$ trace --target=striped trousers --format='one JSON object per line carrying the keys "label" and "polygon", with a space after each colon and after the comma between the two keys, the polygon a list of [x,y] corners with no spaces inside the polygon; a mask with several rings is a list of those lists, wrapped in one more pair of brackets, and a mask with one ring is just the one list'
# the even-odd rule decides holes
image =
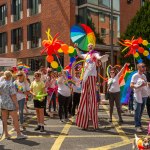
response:
{"label": "striped trousers", "polygon": [[94,129],[98,128],[98,115],[97,108],[96,91],[96,77],[94,76],[89,76],[86,81],[82,83],[82,89],[80,101],[78,108],[77,116],[76,120],[76,124],[77,126],[85,129],[85,128],[89,128],[88,127],[89,120],[91,120],[93,124]]}

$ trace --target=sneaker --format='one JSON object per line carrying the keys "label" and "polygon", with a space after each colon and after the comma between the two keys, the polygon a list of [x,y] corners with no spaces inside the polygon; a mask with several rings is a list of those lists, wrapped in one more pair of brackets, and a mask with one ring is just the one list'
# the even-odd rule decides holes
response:
{"label": "sneaker", "polygon": [[41,126],[39,125],[33,130],[36,131],[37,131],[41,129]]}
{"label": "sneaker", "polygon": [[110,117],[109,122],[112,122],[112,119]]}
{"label": "sneaker", "polygon": [[44,132],[44,126],[41,126],[40,131],[40,132]]}
{"label": "sneaker", "polygon": [[44,116],[49,117],[48,113],[45,113]]}
{"label": "sneaker", "polygon": [[17,134],[17,139],[26,139],[28,137],[26,135],[22,134],[18,135]]}
{"label": "sneaker", "polygon": [[7,134],[9,135],[5,136],[5,139],[10,140],[11,139],[11,135]]}
{"label": "sneaker", "polygon": [[69,122],[71,121],[67,118],[63,121],[68,122]]}
{"label": "sneaker", "polygon": [[136,130],[136,132],[142,132],[141,128],[139,127],[137,127]]}
{"label": "sneaker", "polygon": [[123,123],[123,120],[121,119],[120,118],[119,123]]}
{"label": "sneaker", "polygon": [[60,123],[63,123],[64,122],[61,118],[60,121]]}
{"label": "sneaker", "polygon": [[20,131],[25,131],[26,129],[24,125],[21,125],[20,127]]}

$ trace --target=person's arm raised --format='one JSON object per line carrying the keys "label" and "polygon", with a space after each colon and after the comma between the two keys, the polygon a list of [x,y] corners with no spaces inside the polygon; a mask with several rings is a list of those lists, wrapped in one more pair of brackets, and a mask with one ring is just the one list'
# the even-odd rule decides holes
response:
{"label": "person's arm raised", "polygon": [[75,42],[74,47],[76,50],[78,57],[82,58],[83,60],[84,58],[81,54],[79,50],[77,42],[76,44]]}
{"label": "person's arm raised", "polygon": [[117,77],[120,77],[126,68],[126,67],[130,65],[130,63],[125,63],[124,65],[117,75],[119,76]]}

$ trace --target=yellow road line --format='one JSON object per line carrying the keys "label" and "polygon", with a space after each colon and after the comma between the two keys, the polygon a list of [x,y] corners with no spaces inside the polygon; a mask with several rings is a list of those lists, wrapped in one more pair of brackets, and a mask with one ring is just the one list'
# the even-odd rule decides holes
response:
{"label": "yellow road line", "polygon": [[59,150],[61,146],[61,145],[66,137],[66,136],[63,135],[67,135],[71,126],[73,125],[71,124],[66,124],[58,137],[55,141],[55,142],[52,147],[51,150]]}
{"label": "yellow road line", "polygon": [[[120,142],[115,143],[104,146],[96,148],[90,148],[87,150],[109,150],[120,147],[127,145],[132,143],[134,138],[132,140],[131,138],[129,142],[129,140],[124,140]],[[131,149],[132,149],[132,148],[131,147]]]}
{"label": "yellow road line", "polygon": [[[8,131],[9,136],[10,135],[14,133],[12,132],[15,130],[12,129]],[[4,140],[5,139],[5,135],[3,133],[2,139],[1,137],[0,142]]]}
{"label": "yellow road line", "polygon": [[[116,130],[119,134],[121,136],[122,140],[128,140],[129,142],[129,139],[125,133],[121,128],[121,126],[118,126],[120,125],[116,122],[112,122],[114,125]],[[103,105],[103,107],[108,115],[109,115],[108,109],[107,106]],[[115,117],[114,116],[112,117],[113,121],[117,121]]]}
{"label": "yellow road line", "polygon": [[[116,137],[116,138],[121,136],[117,135],[62,135],[63,137],[68,138],[111,138]],[[35,135],[31,135],[27,137],[30,138],[57,138],[60,136],[58,135],[39,135],[33,136]],[[12,136],[11,139],[15,139],[16,137],[17,136]]]}

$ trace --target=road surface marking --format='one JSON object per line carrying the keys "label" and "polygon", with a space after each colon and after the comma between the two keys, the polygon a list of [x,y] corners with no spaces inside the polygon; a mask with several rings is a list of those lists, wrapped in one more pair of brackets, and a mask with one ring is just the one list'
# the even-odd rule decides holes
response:
{"label": "road surface marking", "polygon": [[52,147],[51,146],[51,150],[59,150],[61,146],[61,145],[66,137],[66,136],[63,135],[67,135],[69,131],[70,127],[71,129],[72,124],[66,124],[58,137],[55,141]]}
{"label": "road surface marking", "polygon": [[[112,117],[113,121],[114,121],[116,122],[112,122],[116,130],[119,134],[121,136],[122,140],[126,140],[130,141],[126,134],[125,133],[121,128],[121,127],[117,122],[116,118],[113,116]],[[107,106],[103,105],[103,107],[108,115],[109,115],[108,109]]]}
{"label": "road surface marking", "polygon": [[[130,144],[133,142],[134,138],[129,140],[124,140],[120,142],[115,143],[104,146],[96,148],[90,148],[87,150],[109,150],[120,147]],[[132,148],[131,147],[131,149],[132,149]]]}

